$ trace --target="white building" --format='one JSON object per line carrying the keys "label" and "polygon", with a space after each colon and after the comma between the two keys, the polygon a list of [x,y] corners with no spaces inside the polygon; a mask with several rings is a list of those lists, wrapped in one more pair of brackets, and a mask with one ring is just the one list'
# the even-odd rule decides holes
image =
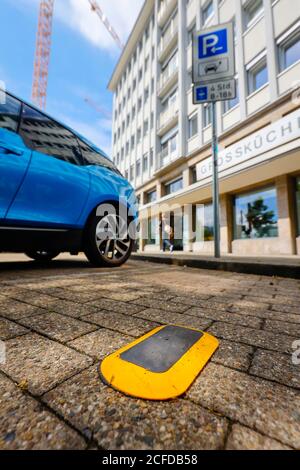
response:
{"label": "white building", "polygon": [[[223,160],[220,170],[221,249],[223,253],[243,254],[300,255],[300,115],[299,111],[300,97],[300,53],[300,0],[146,0],[110,81],[109,89],[114,92],[113,157],[119,169],[135,186],[141,205],[141,220],[149,225],[154,235],[140,242],[140,250],[155,251],[161,249],[161,235],[158,228],[161,215],[160,207],[166,202],[175,202],[183,206],[193,204],[196,210],[182,219],[185,235],[184,240],[176,243],[176,249],[206,253],[212,253],[213,245],[211,173],[209,167],[211,132],[211,106],[194,106],[192,102],[192,31],[233,20],[236,46],[236,77],[238,85],[238,99],[217,104],[217,123]],[[188,235],[193,228],[198,234],[204,229],[204,244],[197,235],[193,240]],[[196,204],[204,204],[204,225],[198,215]],[[158,210],[156,220],[148,220],[152,205]]]}

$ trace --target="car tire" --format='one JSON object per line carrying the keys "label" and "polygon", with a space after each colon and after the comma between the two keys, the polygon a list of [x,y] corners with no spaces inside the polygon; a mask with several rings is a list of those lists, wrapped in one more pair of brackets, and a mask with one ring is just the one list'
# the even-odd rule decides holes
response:
{"label": "car tire", "polygon": [[[122,219],[118,214],[108,213],[104,217],[100,217],[95,214],[92,217],[86,229],[84,239],[84,252],[91,264],[97,267],[118,267],[124,264],[130,256],[133,249],[134,241],[129,235],[127,222]],[[119,237],[116,235],[107,236],[107,238],[99,236],[99,234],[103,233],[103,228],[107,226],[108,230],[111,228],[111,221],[114,221],[113,225],[117,228],[117,232],[124,233]]]}
{"label": "car tire", "polygon": [[39,262],[50,262],[60,254],[59,252],[47,251],[27,251],[29,252],[25,252],[25,255],[31,259],[36,261]]}

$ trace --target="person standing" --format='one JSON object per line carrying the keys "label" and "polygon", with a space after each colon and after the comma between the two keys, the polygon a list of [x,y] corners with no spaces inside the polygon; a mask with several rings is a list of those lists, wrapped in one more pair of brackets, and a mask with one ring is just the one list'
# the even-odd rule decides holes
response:
{"label": "person standing", "polygon": [[169,247],[170,253],[173,253],[174,249],[174,231],[170,224],[167,221],[165,217],[163,217],[162,220],[162,235],[163,245],[163,249],[164,253]]}

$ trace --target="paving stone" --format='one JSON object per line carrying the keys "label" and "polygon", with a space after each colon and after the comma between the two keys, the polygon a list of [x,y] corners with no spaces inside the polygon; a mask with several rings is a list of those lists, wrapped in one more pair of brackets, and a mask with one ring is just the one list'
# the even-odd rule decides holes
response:
{"label": "paving stone", "polygon": [[275,381],[288,386],[300,389],[300,365],[294,365],[292,361],[292,355],[277,353],[263,350],[259,350],[255,353],[250,370],[250,373],[263,378]]}
{"label": "paving stone", "polygon": [[216,336],[216,337],[247,344],[250,345],[259,347],[263,349],[267,349],[287,353],[292,353],[292,344],[296,338],[293,337],[268,331],[258,330],[221,322],[216,322],[209,328],[208,332]]}
{"label": "paving stone", "polygon": [[3,318],[0,318],[0,340],[4,341],[28,333],[29,330],[13,322]]}
{"label": "paving stone", "polygon": [[230,342],[225,340],[221,340],[218,349],[212,358],[212,361],[219,364],[243,371],[247,371],[249,369],[254,350],[252,346],[243,345],[239,343]]}
{"label": "paving stone", "polygon": [[127,397],[103,385],[100,381],[96,368],[92,367],[48,393],[42,398],[46,403],[74,426],[82,431],[91,433],[101,447],[110,450],[118,449],[123,450],[149,449],[162,450],[219,449],[223,447],[227,428],[226,420],[185,400],[176,400],[168,402],[152,402],[139,400]]}
{"label": "paving stone", "polygon": [[0,428],[0,450],[57,450],[82,449],[86,448],[86,444],[84,440],[80,435],[65,424],[54,415],[48,411],[40,404],[32,398],[23,394],[21,390],[7,378],[0,374],[0,407],[1,411]]}
{"label": "paving stone", "polygon": [[162,310],[156,309],[147,309],[135,315],[135,317],[143,318],[149,320],[159,323],[164,324],[174,324],[194,328],[202,330],[206,330],[212,323],[212,321],[207,319],[202,318],[198,318],[184,314],[167,312]]}
{"label": "paving stone", "polygon": [[295,323],[288,323],[284,321],[266,320],[264,325],[264,329],[277,332],[282,333],[299,338],[300,338],[300,324]]}
{"label": "paving stone", "polygon": [[236,308],[233,306],[228,308],[228,312],[237,313],[240,315],[244,315],[249,317],[252,316],[263,319],[268,319],[276,321],[281,321],[295,323],[300,323],[300,315],[287,313],[281,313],[276,311],[268,310],[262,310],[244,309]]}
{"label": "paving stone", "polygon": [[109,330],[105,329],[100,329],[68,343],[71,346],[77,350],[83,353],[93,357],[96,359],[101,359],[106,356],[112,353],[128,343],[132,342],[132,337]]}
{"label": "paving stone", "polygon": [[137,299],[139,300],[134,301],[134,304],[144,307],[154,308],[162,310],[169,312],[183,313],[184,312],[190,308],[188,306],[171,300],[170,301],[164,300],[159,300],[156,295],[154,296],[148,297]]}
{"label": "paving stone", "polygon": [[237,314],[232,312],[228,312],[220,311],[217,309],[214,310],[210,309],[196,308],[192,308],[185,312],[189,315],[208,318],[217,321],[221,321],[235,324],[259,329],[262,324],[262,319],[253,316],[249,316]]}
{"label": "paving stone", "polygon": [[242,372],[232,370],[220,365],[210,363],[201,374],[188,392],[187,397],[196,403],[253,429],[294,448],[300,448],[300,397],[298,393],[284,386],[252,377]]}
{"label": "paving stone", "polygon": [[45,310],[16,300],[1,296],[0,303],[0,314],[1,316],[11,320],[18,320],[22,318],[40,314],[45,312]]}
{"label": "paving stone", "polygon": [[70,341],[90,332],[94,331],[98,328],[75,318],[68,317],[52,312],[46,312],[46,313],[36,316],[20,320],[21,324],[33,330],[50,337],[52,339],[64,342]]}
{"label": "paving stone", "polygon": [[203,295],[200,294],[196,296],[194,295],[186,296],[174,297],[174,301],[185,305],[192,306],[198,306],[199,302],[199,301],[208,300],[211,296],[212,295],[207,295],[203,294]]}
{"label": "paving stone", "polygon": [[300,315],[300,300],[298,306],[294,305],[275,304],[272,305],[272,311],[275,311],[283,313],[287,313],[296,314]]}
{"label": "paving stone", "polygon": [[51,302],[46,308],[47,310],[69,316],[75,318],[79,318],[90,313],[97,311],[98,309],[92,305],[82,304],[75,302],[59,299],[53,297]]}
{"label": "paving stone", "polygon": [[30,333],[20,337],[6,341],[6,364],[0,364],[0,368],[17,383],[26,383],[30,392],[35,395],[40,395],[74,374],[87,367],[92,363],[92,359],[77,352],[67,347],[34,333]]}
{"label": "paving stone", "polygon": [[285,445],[277,441],[238,424],[234,424],[232,429],[227,441],[226,450],[292,450],[291,447]]}
{"label": "paving stone", "polygon": [[89,302],[87,305],[94,307],[95,307],[100,310],[104,310],[111,311],[124,314],[133,315],[143,309],[141,306],[136,305],[132,303],[120,302],[104,298],[100,298],[102,299],[98,299],[95,301]]}
{"label": "paving stone", "polygon": [[254,311],[264,310],[268,310],[269,306],[270,306],[269,303],[262,302],[253,300],[252,301],[246,300],[239,300],[235,301],[233,306],[236,310],[237,312],[241,310],[247,309],[256,310]]}
{"label": "paving stone", "polygon": [[160,325],[156,323],[147,321],[134,317],[113,312],[105,311],[100,311],[81,318],[84,320],[92,323],[104,328],[106,328],[137,337],[142,335]]}

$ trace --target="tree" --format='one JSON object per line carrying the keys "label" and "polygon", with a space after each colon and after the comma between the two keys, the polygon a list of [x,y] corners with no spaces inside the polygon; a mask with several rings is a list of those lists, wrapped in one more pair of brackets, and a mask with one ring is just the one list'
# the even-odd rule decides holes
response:
{"label": "tree", "polygon": [[254,229],[257,232],[259,237],[263,237],[268,234],[270,226],[276,224],[276,221],[273,220],[275,215],[273,210],[268,210],[268,206],[264,204],[262,196],[252,203],[248,203],[248,210],[246,216],[248,223],[248,229],[244,231],[249,237]]}

